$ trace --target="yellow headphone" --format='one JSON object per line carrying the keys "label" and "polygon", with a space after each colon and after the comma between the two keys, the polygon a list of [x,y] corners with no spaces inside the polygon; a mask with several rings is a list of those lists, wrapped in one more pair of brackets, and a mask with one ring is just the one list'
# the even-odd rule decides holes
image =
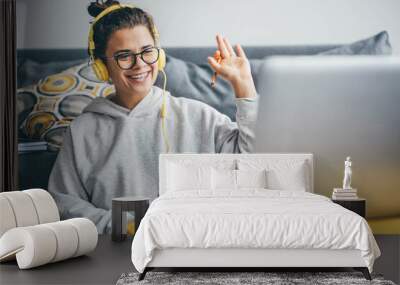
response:
{"label": "yellow headphone", "polygon": [[[109,74],[106,66],[102,60],[94,56],[95,47],[94,38],[94,30],[93,28],[97,21],[109,13],[116,10],[128,7],[129,8],[136,8],[132,5],[122,4],[115,4],[103,10],[100,14],[96,16],[90,27],[88,39],[88,48],[90,59],[92,63],[92,67],[95,74],[98,79],[102,81],[109,81]],[[165,98],[166,96],[165,92],[166,90],[167,77],[164,71],[164,68],[166,64],[166,55],[164,50],[161,47],[159,50],[159,57],[157,63],[158,70],[162,73],[164,77],[163,92],[163,100],[160,112],[160,116],[162,119],[162,130],[167,152],[169,152],[170,148],[165,128],[166,106]],[[156,45],[160,44],[159,43],[159,34],[157,29],[153,23],[152,27],[152,31],[155,38]]]}
{"label": "yellow headphone", "polygon": [[[128,7],[129,8],[135,8],[131,5],[121,4],[115,4],[102,11],[99,15],[96,16],[90,27],[88,41],[88,47],[90,59],[92,63],[92,67],[97,78],[102,81],[109,81],[109,74],[106,66],[102,60],[98,58],[96,59],[94,55],[95,46],[94,39],[94,25],[103,17],[113,11],[124,8]],[[160,48],[159,50],[158,69],[162,71],[164,69],[166,62],[166,58],[165,51]],[[159,41],[159,34],[157,29],[153,24],[152,31],[155,37],[156,45]]]}

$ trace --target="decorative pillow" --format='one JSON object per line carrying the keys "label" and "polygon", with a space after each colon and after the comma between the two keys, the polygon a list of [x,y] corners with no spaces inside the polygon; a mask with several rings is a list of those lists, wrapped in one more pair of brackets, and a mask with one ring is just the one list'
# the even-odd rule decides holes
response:
{"label": "decorative pillow", "polygon": [[389,55],[393,52],[389,40],[389,34],[385,31],[383,31],[369,38],[365,39],[346,45],[341,46],[318,54],[320,55]]}
{"label": "decorative pillow", "polygon": [[50,75],[59,73],[65,70],[74,66],[82,64],[89,61],[87,60],[80,60],[58,61],[42,63],[38,62],[29,59],[23,60],[25,59],[16,58],[21,62],[18,62],[17,75],[17,82],[18,88],[35,84],[40,81],[40,79],[44,78]]}
{"label": "decorative pillow", "polygon": [[267,183],[266,170],[240,170],[222,169],[218,169],[212,168],[213,191],[221,191],[225,190],[234,191],[238,190],[242,188],[267,188]]}
{"label": "decorative pillow", "polygon": [[267,171],[267,188],[274,190],[283,190],[302,191],[306,191],[308,184],[306,172],[306,163],[299,163],[301,164],[296,164],[291,168],[274,168]]}
{"label": "decorative pillow", "polygon": [[17,98],[17,108],[19,127],[25,136],[32,139],[38,139],[47,141],[51,149],[56,150],[61,146],[63,134],[66,128],[74,118],[81,114],[84,108],[96,97],[105,97],[115,92],[114,86],[96,79],[91,67],[86,62],[68,69],[60,73],[48,76],[40,80],[38,84],[18,89]]}
{"label": "decorative pillow", "polygon": [[236,170],[230,169],[220,169],[212,168],[212,173],[213,189],[214,191],[223,190],[228,190],[233,191],[237,189],[236,172]]}
{"label": "decorative pillow", "polygon": [[261,169],[263,170],[236,170],[237,182],[237,187],[238,189],[243,188],[268,188],[267,185],[267,173],[266,169]]}
{"label": "decorative pillow", "polygon": [[187,167],[186,165],[173,163],[168,163],[167,179],[167,183],[166,187],[167,191],[175,191],[198,190],[212,190],[212,178],[211,167],[207,166],[193,166]]}
{"label": "decorative pillow", "polygon": [[290,159],[238,159],[237,163],[239,170],[254,171],[252,172],[266,170],[266,188],[273,190],[282,190],[305,191],[310,188],[309,171],[308,163],[304,160]]}

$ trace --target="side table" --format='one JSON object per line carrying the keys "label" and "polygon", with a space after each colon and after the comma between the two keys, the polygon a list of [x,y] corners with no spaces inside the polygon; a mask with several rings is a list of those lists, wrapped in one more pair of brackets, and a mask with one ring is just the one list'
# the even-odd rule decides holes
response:
{"label": "side table", "polygon": [[120,197],[112,199],[112,241],[121,241],[125,240],[127,236],[126,229],[127,225],[126,212],[130,211],[134,211],[135,219],[135,228],[137,229],[149,206],[150,197],[128,196],[130,197]]}
{"label": "side table", "polygon": [[350,200],[344,200],[332,199],[333,202],[338,204],[347,209],[352,211],[365,218],[366,214],[366,199],[360,198],[356,198],[358,199]]}

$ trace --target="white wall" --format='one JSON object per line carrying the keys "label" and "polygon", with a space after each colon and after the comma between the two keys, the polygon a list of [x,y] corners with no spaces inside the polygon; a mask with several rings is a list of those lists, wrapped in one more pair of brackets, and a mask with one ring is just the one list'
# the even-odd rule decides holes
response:
{"label": "white wall", "polygon": [[[396,0],[282,0],[253,0],[243,1],[221,0],[143,0],[129,1],[121,0],[122,3],[134,3],[152,14],[154,18],[161,35],[161,41],[164,46],[209,46],[214,45],[214,37],[217,32],[228,36],[233,43],[240,43],[244,45],[284,45],[307,44],[331,44],[352,42],[369,36],[383,30],[388,30],[394,53],[400,55],[400,1]],[[17,0],[18,32],[17,40],[18,48],[86,48],[89,17],[86,10],[89,0]]]}

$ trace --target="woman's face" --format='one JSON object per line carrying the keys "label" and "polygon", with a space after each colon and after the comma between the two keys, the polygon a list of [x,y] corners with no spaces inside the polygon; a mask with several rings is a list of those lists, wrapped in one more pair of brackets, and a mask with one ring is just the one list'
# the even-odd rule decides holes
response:
{"label": "woman's face", "polygon": [[112,57],[123,52],[127,52],[138,53],[150,47],[154,47],[155,43],[147,27],[139,25],[132,28],[127,28],[115,31],[111,36],[108,41],[106,52],[107,62],[107,67],[111,78],[116,89],[117,93],[122,93],[131,96],[137,96],[144,97],[150,92],[151,88],[156,80],[158,72],[157,66],[157,62],[150,64],[144,62],[138,54],[136,57],[136,64],[131,68],[127,70],[121,69]]}

